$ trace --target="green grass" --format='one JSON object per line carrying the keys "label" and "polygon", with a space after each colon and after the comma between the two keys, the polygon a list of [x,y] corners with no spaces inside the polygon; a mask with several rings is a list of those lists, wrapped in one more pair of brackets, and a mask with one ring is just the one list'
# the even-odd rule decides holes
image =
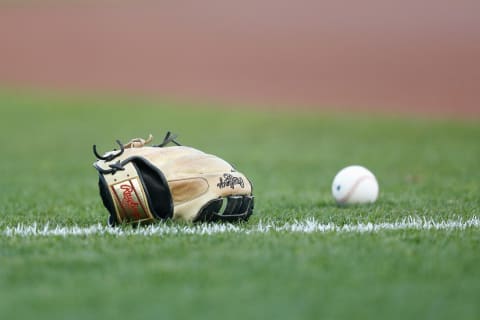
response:
{"label": "green grass", "polygon": [[[223,157],[252,179],[255,188],[256,210],[247,226],[264,219],[280,223],[312,217],[322,222],[346,223],[395,221],[408,216],[430,217],[437,220],[480,217],[480,122],[397,118],[384,116],[281,112],[220,108],[134,99],[82,98],[12,93],[0,91],[0,230],[19,224],[43,223],[85,226],[106,221],[107,214],[98,196],[91,147],[94,142],[102,152],[113,148],[115,138],[124,141],[153,133],[158,143],[168,129],[178,133],[180,142]],[[0,319],[25,318],[46,319],[133,318],[182,319],[190,317],[216,319],[264,318],[273,319],[479,319],[480,312],[480,229],[442,231],[388,231],[370,234],[336,233],[293,234],[282,232],[263,234],[174,235],[166,237],[115,236],[65,237],[0,237]],[[330,184],[337,171],[348,164],[364,164],[377,175],[382,191],[376,205],[345,208],[335,206],[330,194]]]}

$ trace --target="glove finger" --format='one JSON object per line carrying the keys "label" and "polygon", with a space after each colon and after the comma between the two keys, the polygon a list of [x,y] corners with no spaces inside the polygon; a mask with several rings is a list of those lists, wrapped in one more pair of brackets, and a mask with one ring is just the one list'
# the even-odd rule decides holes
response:
{"label": "glove finger", "polygon": [[253,198],[249,196],[245,196],[244,198],[243,196],[243,200],[241,205],[238,209],[238,213],[242,214],[248,212],[246,211],[250,208],[251,204],[253,209]]}
{"label": "glove finger", "polygon": [[228,197],[227,198],[227,203],[226,207],[223,212],[222,215],[234,215],[242,212],[238,210],[242,207],[242,205],[244,197],[242,196],[230,196]]}

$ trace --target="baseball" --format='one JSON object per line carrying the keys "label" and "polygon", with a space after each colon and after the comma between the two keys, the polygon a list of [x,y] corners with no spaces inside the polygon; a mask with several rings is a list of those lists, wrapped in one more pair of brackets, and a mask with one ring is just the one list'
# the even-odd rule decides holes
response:
{"label": "baseball", "polygon": [[372,172],[361,166],[355,165],[346,167],[339,171],[335,177],[332,184],[332,194],[338,204],[358,204],[371,203],[375,202],[378,196],[379,188],[377,180]]}

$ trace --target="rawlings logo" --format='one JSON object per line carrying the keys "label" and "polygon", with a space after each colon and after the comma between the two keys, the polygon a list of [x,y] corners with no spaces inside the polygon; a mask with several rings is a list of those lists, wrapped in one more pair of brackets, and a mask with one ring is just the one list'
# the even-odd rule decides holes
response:
{"label": "rawlings logo", "polygon": [[120,189],[123,190],[123,197],[121,201],[121,205],[126,209],[130,209],[134,217],[138,219],[141,217],[141,213],[139,209],[139,207],[140,203],[135,201],[134,196],[133,198],[132,192],[136,192],[132,185],[124,184],[120,186]]}
{"label": "rawlings logo", "polygon": [[228,187],[232,189],[234,189],[236,184],[237,185],[238,185],[242,188],[246,187],[245,186],[243,179],[240,177],[234,177],[233,175],[229,174],[223,174],[223,178],[221,177],[219,178],[219,182],[216,186],[221,189]]}

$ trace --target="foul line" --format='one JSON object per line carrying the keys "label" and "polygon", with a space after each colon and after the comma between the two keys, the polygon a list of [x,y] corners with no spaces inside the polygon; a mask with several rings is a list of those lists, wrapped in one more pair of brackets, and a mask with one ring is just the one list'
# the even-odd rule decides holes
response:
{"label": "foul line", "polygon": [[41,225],[36,223],[29,225],[22,224],[0,228],[0,236],[7,237],[43,237],[58,236],[62,237],[73,236],[101,236],[108,235],[120,237],[129,236],[156,236],[179,235],[209,235],[227,233],[247,234],[278,233],[373,233],[382,231],[409,230],[463,230],[469,228],[480,228],[480,219],[475,216],[468,219],[463,219],[436,221],[430,218],[409,217],[397,222],[363,223],[336,225],[332,223],[322,223],[313,218],[287,223],[261,221],[257,224],[249,225],[219,224],[195,224],[191,225],[159,224],[135,228],[130,227],[114,228],[99,224],[88,226],[52,226],[48,224]]}

